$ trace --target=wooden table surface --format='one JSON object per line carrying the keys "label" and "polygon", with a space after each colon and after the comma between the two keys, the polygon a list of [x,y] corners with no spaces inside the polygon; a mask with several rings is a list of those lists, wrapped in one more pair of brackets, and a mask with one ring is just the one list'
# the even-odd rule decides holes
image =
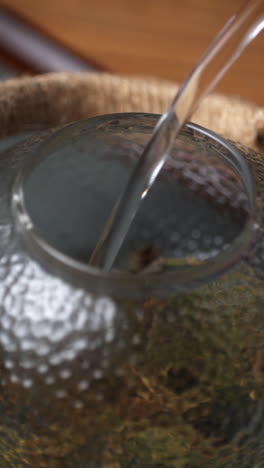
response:
{"label": "wooden table surface", "polygon": [[[48,32],[84,55],[96,61],[111,72],[133,75],[155,76],[177,82],[181,81],[209,42],[224,23],[241,5],[243,0],[87,0],[2,0],[2,4],[9,6],[40,26]],[[264,105],[263,83],[264,79],[264,34],[262,33],[248,48],[219,84],[216,90],[228,94],[239,95],[260,105]]]}

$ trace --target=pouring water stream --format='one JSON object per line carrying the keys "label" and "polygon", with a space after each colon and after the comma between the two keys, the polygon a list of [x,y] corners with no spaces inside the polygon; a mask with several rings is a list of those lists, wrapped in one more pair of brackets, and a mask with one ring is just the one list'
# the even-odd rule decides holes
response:
{"label": "pouring water stream", "polygon": [[105,226],[101,236],[90,258],[90,265],[107,270],[111,269],[142,200],[147,194],[149,190],[154,183],[164,164],[177,135],[200,103],[216,85],[235,60],[239,57],[245,48],[261,31],[264,27],[264,0],[249,0],[237,14],[231,17],[206,50],[182,84],[167,111],[162,115],[153,131],[151,138],[140,157],[136,167],[129,180],[124,192],[115,206]]}

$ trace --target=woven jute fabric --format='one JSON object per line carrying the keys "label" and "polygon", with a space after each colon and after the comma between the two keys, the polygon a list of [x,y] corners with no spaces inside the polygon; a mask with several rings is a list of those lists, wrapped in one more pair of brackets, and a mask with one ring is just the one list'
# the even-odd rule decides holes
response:
{"label": "woven jute fabric", "polygon": [[[120,112],[140,112],[163,113],[176,93],[178,86],[174,83],[148,78],[134,78],[98,73],[53,73],[31,77],[26,77],[11,79],[0,83],[0,135],[5,136],[32,128],[60,126],[67,123],[92,116]],[[217,94],[213,94],[204,100],[192,118],[192,121],[210,129],[228,138],[253,148],[259,152],[263,151],[264,129],[264,108],[236,97],[228,97]]]}

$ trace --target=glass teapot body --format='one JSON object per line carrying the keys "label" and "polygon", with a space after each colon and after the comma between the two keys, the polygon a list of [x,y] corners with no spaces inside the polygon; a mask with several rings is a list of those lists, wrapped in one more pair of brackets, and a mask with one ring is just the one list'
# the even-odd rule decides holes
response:
{"label": "glass teapot body", "polygon": [[264,382],[262,244],[261,170],[254,179],[249,166],[254,170],[263,163],[255,153],[246,150],[247,163],[238,149],[210,132],[195,125],[188,125],[180,137],[156,186],[150,194],[137,217],[113,271],[107,273],[88,267],[89,255],[113,203],[117,199],[158,118],[147,114],[118,114],[79,122],[56,133],[36,151],[36,141],[23,143],[3,155],[1,163],[0,252],[0,398],[1,412],[0,435],[0,468],[20,467],[57,468],[139,468],[258,467],[263,457],[263,386]]}

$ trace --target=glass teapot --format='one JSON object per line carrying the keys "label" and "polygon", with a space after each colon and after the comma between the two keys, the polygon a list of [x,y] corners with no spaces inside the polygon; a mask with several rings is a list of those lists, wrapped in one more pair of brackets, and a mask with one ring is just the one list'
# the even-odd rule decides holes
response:
{"label": "glass teapot", "polygon": [[150,468],[261,467],[264,459],[264,326],[262,178],[263,168],[261,157],[249,149],[240,147],[197,125],[188,124],[181,133],[156,184],[143,202],[112,271],[108,273],[89,266],[89,256],[107,219],[159,117],[151,114],[115,114],[81,121],[48,136],[48,131],[22,141],[1,155],[0,194],[0,468]]}

